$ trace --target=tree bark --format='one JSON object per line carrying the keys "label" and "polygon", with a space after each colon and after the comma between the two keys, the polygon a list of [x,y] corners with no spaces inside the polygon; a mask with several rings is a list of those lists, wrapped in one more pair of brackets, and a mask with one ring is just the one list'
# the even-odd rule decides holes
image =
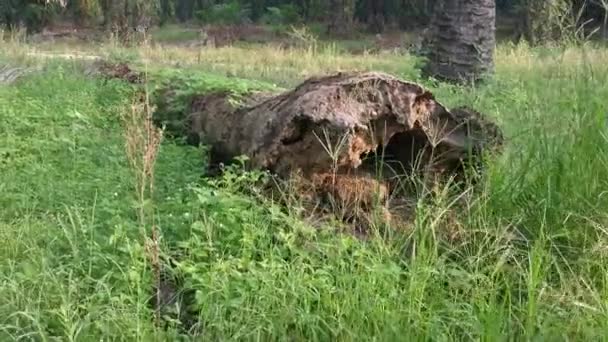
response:
{"label": "tree bark", "polygon": [[238,156],[246,154],[252,167],[266,169],[286,177],[295,171],[311,177],[315,174],[352,174],[360,171],[375,172],[377,166],[369,159],[382,154],[382,158],[394,162],[394,169],[400,168],[402,174],[422,165],[427,168],[454,172],[460,162],[483,151],[494,142],[503,138],[496,126],[474,111],[461,109],[450,111],[434,99],[432,94],[417,84],[403,81],[383,73],[341,73],[336,75],[310,79],[292,90],[281,94],[251,93],[238,98],[237,103],[229,91],[220,91],[194,96],[186,106],[186,116],[176,121],[171,109],[172,94],[179,92],[171,82],[168,89],[160,89],[157,98],[155,120],[166,127],[170,134],[190,137],[192,143],[202,142],[212,148],[211,164],[228,163]]}
{"label": "tree bark", "polygon": [[478,80],[494,71],[495,31],[495,19],[496,13],[495,0],[446,0],[437,2],[432,28],[433,32],[432,46],[428,55],[428,62],[424,70],[425,74],[442,80],[457,82],[469,82]]}
{"label": "tree bark", "polygon": [[347,36],[352,32],[354,15],[354,0],[330,0],[330,21],[328,27],[328,34],[336,36]]}
{"label": "tree bark", "polygon": [[385,0],[369,0],[369,9],[370,9],[368,22],[373,33],[380,33],[384,32],[386,20],[385,15]]}
{"label": "tree bark", "polygon": [[[503,141],[502,130],[479,113],[466,107],[449,110],[438,102],[430,92],[417,84],[405,81],[383,73],[368,72],[364,73],[341,73],[307,80],[292,90],[280,93],[253,91],[242,93],[220,88],[198,94],[192,91],[192,83],[182,78],[166,79],[153,93],[153,120],[171,137],[186,137],[189,144],[198,145],[202,143],[210,148],[207,175],[212,175],[237,157],[245,155],[248,167],[268,170],[281,177],[295,181],[292,189],[313,202],[311,210],[316,211],[320,200],[343,205],[347,221],[366,219],[376,205],[381,204],[386,218],[391,216],[387,206],[389,195],[394,198],[412,195],[402,182],[417,173],[431,186],[446,176],[450,181],[462,179],[469,166],[482,172],[482,155],[499,149]],[[134,83],[141,82],[141,73],[135,72],[125,64],[112,64],[101,61],[94,64],[88,74],[121,79]]]}

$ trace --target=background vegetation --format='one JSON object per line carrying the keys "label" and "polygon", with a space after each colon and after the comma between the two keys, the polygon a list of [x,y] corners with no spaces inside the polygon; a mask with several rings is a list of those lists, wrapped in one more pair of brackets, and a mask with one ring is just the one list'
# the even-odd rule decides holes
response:
{"label": "background vegetation", "polygon": [[[314,0],[5,0],[0,5],[0,23],[9,26],[25,25],[32,30],[38,30],[53,20],[68,19],[82,25],[103,25],[109,29],[147,27],[155,23],[162,24],[173,22],[196,22],[206,24],[223,24],[228,25],[252,23],[262,23],[274,25],[289,25],[316,22],[327,24],[327,33],[350,34],[357,26],[374,33],[380,33],[392,27],[411,30],[426,27],[434,13],[435,0],[335,0],[328,1]],[[607,31],[607,3],[603,0],[565,0],[547,1],[525,0],[497,0],[498,18],[510,18],[504,21],[517,37],[524,37],[533,43],[550,39],[558,39],[567,32],[571,33],[583,26],[588,33],[599,29],[599,34],[605,36]]]}

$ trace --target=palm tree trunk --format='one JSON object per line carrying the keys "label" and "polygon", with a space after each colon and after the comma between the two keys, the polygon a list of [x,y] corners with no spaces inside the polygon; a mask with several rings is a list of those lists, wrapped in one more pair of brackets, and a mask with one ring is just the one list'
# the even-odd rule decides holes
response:
{"label": "palm tree trunk", "polygon": [[371,29],[375,33],[383,33],[385,28],[386,19],[384,14],[385,8],[385,4],[384,0],[371,0],[370,5],[370,10],[368,23]]}
{"label": "palm tree trunk", "polygon": [[354,0],[331,0],[329,6],[330,4],[330,21],[328,27],[328,33],[333,35],[340,36],[345,36],[352,32],[353,25],[354,9]]}
{"label": "palm tree trunk", "polygon": [[427,64],[424,71],[427,75],[443,80],[459,82],[468,82],[477,80],[494,71],[495,32],[495,17],[496,13],[495,0],[446,0],[437,2],[433,24],[433,38]]}

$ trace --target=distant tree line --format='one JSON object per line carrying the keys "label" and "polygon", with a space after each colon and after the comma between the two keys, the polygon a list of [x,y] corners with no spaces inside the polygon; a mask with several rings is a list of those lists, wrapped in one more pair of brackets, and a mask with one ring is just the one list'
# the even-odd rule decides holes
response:
{"label": "distant tree line", "polygon": [[[379,34],[391,26],[406,29],[423,27],[429,24],[437,4],[446,0],[0,0],[0,25],[11,27],[26,26],[28,30],[35,31],[58,18],[69,18],[79,24],[98,24],[106,26],[134,27],[173,22],[197,22],[213,24],[238,24],[242,23],[291,24],[317,22],[326,24],[328,34],[347,35],[357,27]],[[498,16],[509,15],[517,20],[515,25],[521,36],[533,42],[553,38],[562,34],[564,30],[574,30],[584,24],[601,28],[606,32],[608,0],[495,0]]]}

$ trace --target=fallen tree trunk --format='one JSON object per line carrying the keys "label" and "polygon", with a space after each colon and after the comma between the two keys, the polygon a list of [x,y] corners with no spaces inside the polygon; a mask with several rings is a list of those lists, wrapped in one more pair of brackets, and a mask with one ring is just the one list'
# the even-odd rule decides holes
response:
{"label": "fallen tree trunk", "polygon": [[[369,72],[365,73],[340,73],[336,75],[309,79],[293,90],[277,94],[270,92],[269,85],[249,82],[250,89],[263,89],[264,91],[229,89],[231,85],[237,87],[243,82],[216,80],[190,88],[195,82],[188,79],[169,83],[157,90],[154,97],[157,110],[153,115],[157,124],[166,126],[171,134],[187,137],[191,144],[203,143],[211,147],[211,166],[229,163],[237,156],[247,155],[252,167],[270,170],[285,177],[294,172],[301,172],[310,180],[314,175],[337,174],[369,175],[377,173],[378,159],[391,165],[391,173],[409,173],[416,169],[454,174],[459,172],[464,161],[471,160],[476,161],[483,152],[501,145],[503,138],[500,129],[477,112],[468,108],[457,108],[451,111],[435,100],[434,95],[417,84],[400,80],[387,74]],[[94,64],[94,70],[108,78],[120,78],[132,83],[140,83],[143,76],[123,64],[110,64],[102,61]],[[196,94],[197,88],[203,94]]]}
{"label": "fallen tree trunk", "polygon": [[11,84],[15,82],[21,78],[27,75],[32,73],[38,69],[32,68],[22,67],[7,65],[0,65],[0,84]]}
{"label": "fallen tree trunk", "polygon": [[[339,200],[355,207],[370,206],[374,194],[379,194],[383,202],[390,190],[390,179],[395,176],[410,174],[416,170],[441,174],[458,175],[463,172],[463,163],[467,160],[478,160],[483,152],[502,143],[502,135],[498,127],[473,110],[462,108],[451,111],[436,101],[432,94],[417,84],[403,81],[389,75],[371,72],[367,73],[343,73],[325,77],[309,79],[294,89],[277,95],[264,92],[249,92],[235,97],[231,91],[215,91],[191,97],[186,109],[187,115],[182,124],[172,126],[185,130],[180,133],[190,137],[191,142],[201,142],[211,147],[211,167],[230,162],[234,157],[247,155],[251,167],[265,169],[286,178],[296,171],[317,186],[322,192],[337,195]],[[163,94],[168,95],[175,92],[165,90]],[[379,164],[387,166],[380,172]]]}
{"label": "fallen tree trunk", "polygon": [[346,173],[364,166],[366,158],[378,152],[407,169],[418,162],[436,169],[452,169],[461,161],[481,154],[486,147],[495,145],[503,139],[499,129],[480,114],[465,108],[450,111],[434,99],[432,94],[417,84],[406,82],[382,73],[342,73],[337,75],[308,80],[293,90],[277,95],[255,92],[234,98],[229,91],[213,92],[193,97],[188,110],[186,133],[211,146],[213,151],[213,162],[227,162],[239,155],[249,156],[252,167],[267,169],[284,176],[298,170],[309,176],[316,173]]}

